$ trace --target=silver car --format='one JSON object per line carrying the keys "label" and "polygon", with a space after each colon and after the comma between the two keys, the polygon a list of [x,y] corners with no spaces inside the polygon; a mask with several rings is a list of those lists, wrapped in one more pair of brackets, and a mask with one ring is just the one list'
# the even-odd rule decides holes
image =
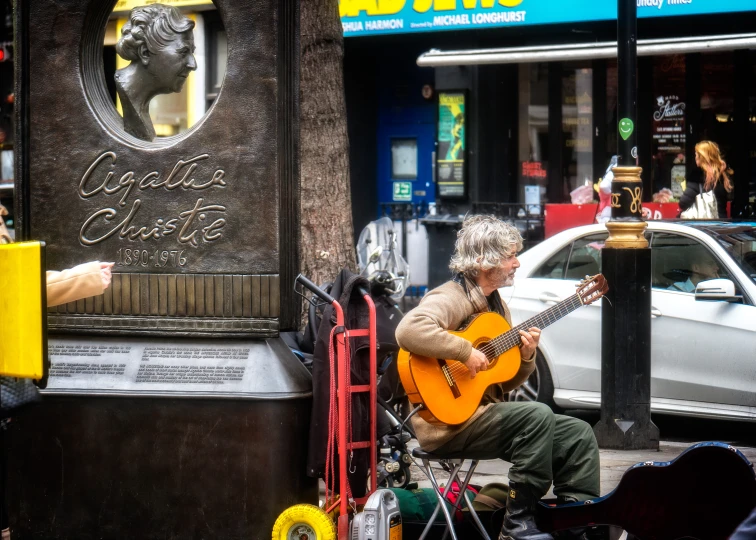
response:
{"label": "silver car", "polygon": [[[649,221],[646,235],[651,248],[652,279],[651,412],[710,418],[756,421],[756,222],[669,222]],[[541,336],[537,358],[537,369],[525,384],[510,395],[511,400],[537,400],[558,408],[600,408],[601,305],[600,301],[577,310],[545,329]],[[601,272],[601,251],[608,234],[603,225],[588,225],[561,232],[520,255],[520,264],[513,285],[499,291],[511,309],[514,324],[521,323],[574,293],[580,279]],[[702,291],[699,280],[716,288],[715,300]]]}

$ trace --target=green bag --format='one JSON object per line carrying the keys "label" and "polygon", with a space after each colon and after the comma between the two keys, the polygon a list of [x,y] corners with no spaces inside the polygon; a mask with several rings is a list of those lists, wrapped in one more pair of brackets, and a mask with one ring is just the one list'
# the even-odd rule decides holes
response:
{"label": "green bag", "polygon": [[[433,488],[420,488],[411,490],[396,488],[390,488],[397,498],[399,503],[401,516],[403,521],[415,521],[428,522],[437,504],[437,499]],[[471,501],[476,497],[477,492],[469,488],[467,490],[468,497]],[[434,522],[445,522],[443,512],[439,511]],[[453,505],[447,499],[446,503],[447,509],[452,513]],[[460,511],[456,511],[456,521],[460,521],[463,517]],[[463,501],[460,507],[462,509],[466,508],[466,502]]]}

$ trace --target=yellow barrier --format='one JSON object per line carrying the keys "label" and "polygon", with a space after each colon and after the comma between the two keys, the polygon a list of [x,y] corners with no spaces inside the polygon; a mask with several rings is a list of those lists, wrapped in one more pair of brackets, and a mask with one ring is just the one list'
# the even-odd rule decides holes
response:
{"label": "yellow barrier", "polygon": [[21,242],[0,246],[0,375],[39,379],[43,378],[46,353],[46,309],[45,246],[44,242]]}

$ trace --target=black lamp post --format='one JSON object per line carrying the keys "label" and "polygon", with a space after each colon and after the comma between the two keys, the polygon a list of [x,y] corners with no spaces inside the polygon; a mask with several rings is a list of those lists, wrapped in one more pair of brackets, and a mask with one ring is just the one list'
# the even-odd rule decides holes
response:
{"label": "black lamp post", "polygon": [[651,252],[644,234],[647,225],[642,218],[642,193],[641,168],[637,166],[636,132],[637,114],[637,25],[636,0],[618,0],[617,26],[618,30],[618,165],[612,169],[614,174],[611,195],[611,220],[606,224],[609,234],[602,256],[602,270],[609,284],[609,291],[602,301],[602,333],[601,420],[593,429],[600,447],[620,449],[659,449],[659,433],[650,416],[651,340]]}

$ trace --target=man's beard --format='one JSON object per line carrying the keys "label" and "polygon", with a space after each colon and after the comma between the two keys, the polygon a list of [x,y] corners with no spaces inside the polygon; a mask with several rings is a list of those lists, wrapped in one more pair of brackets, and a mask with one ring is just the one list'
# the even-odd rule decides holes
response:
{"label": "man's beard", "polygon": [[511,275],[507,272],[499,268],[493,277],[494,284],[496,282],[497,288],[508,287],[513,285],[514,281],[514,275]]}

